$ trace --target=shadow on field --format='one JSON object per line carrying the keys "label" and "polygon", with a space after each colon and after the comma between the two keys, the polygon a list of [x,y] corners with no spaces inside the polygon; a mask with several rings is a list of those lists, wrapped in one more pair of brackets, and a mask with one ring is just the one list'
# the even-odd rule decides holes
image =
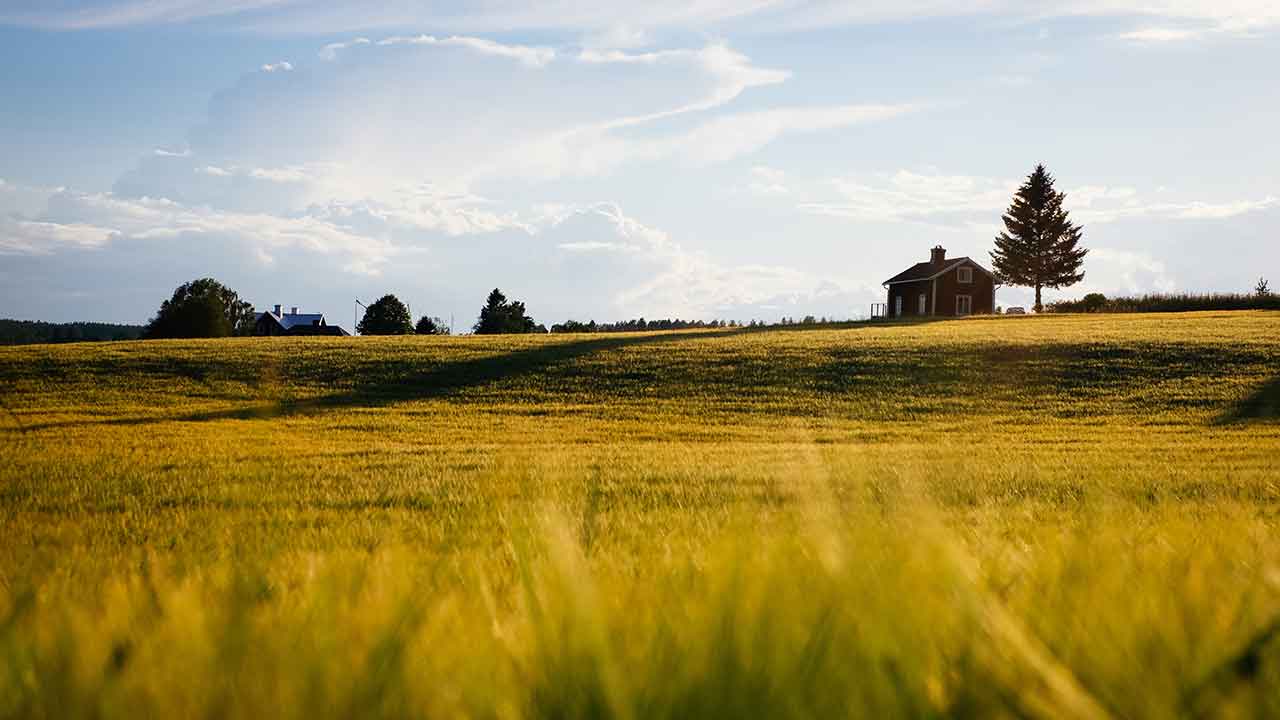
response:
{"label": "shadow on field", "polygon": [[264,419],[316,413],[338,409],[379,407],[402,402],[450,397],[468,389],[524,375],[539,373],[588,355],[637,345],[686,342],[718,338],[745,333],[750,330],[737,328],[717,331],[609,336],[569,342],[548,344],[508,353],[445,363],[434,367],[420,368],[412,363],[398,360],[376,369],[365,367],[361,376],[372,380],[359,381],[349,391],[312,399],[279,401],[228,410],[185,414],[43,423],[25,426],[24,430],[33,431],[87,425],[137,426],[168,422],[198,422],[228,419]]}
{"label": "shadow on field", "polygon": [[1280,421],[1280,375],[1262,386],[1254,393],[1219,418],[1218,424],[1226,424],[1255,421]]}
{"label": "shadow on field", "polygon": [[[142,426],[158,423],[264,419],[444,398],[510,404],[512,412],[543,413],[548,402],[597,407],[601,412],[632,402],[690,401],[690,407],[791,417],[839,413],[884,423],[936,415],[966,416],[976,411],[1067,417],[1092,417],[1122,413],[1151,416],[1189,413],[1207,423],[1280,417],[1280,377],[1234,409],[1218,392],[1198,392],[1205,379],[1256,376],[1261,367],[1274,367],[1275,353],[1267,348],[1160,342],[1006,342],[991,338],[972,343],[920,343],[891,336],[860,342],[856,333],[815,343],[697,344],[701,340],[747,336],[779,329],[736,328],[710,331],[547,338],[497,355],[470,356],[492,348],[460,342],[456,354],[416,351],[411,344],[376,353],[341,351],[283,353],[269,348],[223,357],[215,353],[170,364],[163,355],[44,368],[18,367],[46,382],[101,383],[109,387],[115,377],[139,378],[146,387],[181,378],[181,398],[215,401],[230,409],[207,412],[158,411],[153,415],[82,417],[26,426],[29,431],[92,425]],[[645,345],[666,346],[663,350],[608,357],[608,352]],[[788,326],[787,332],[886,326],[879,323],[837,327]],[[279,399],[278,390],[329,394],[305,399]]]}

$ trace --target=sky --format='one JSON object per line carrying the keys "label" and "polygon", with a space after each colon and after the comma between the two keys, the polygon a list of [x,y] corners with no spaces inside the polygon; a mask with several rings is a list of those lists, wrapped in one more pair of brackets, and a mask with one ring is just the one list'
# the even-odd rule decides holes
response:
{"label": "sky", "polygon": [[[941,246],[986,265],[1011,194],[1038,162],[1049,167],[1089,250],[1083,282],[1045,297],[1156,292],[1248,292],[1262,275],[1280,285],[1280,5],[1270,0],[648,0],[323,1],[319,0],[0,0],[0,309],[3,318],[143,323],[181,282],[212,275],[262,310],[277,304],[323,314],[350,329],[355,305],[393,292],[412,308],[467,328],[492,287],[524,302],[538,322],[656,318],[774,320],[784,316],[861,317],[884,298],[883,281]],[[1001,287],[998,305],[1030,305],[1029,289]]]}

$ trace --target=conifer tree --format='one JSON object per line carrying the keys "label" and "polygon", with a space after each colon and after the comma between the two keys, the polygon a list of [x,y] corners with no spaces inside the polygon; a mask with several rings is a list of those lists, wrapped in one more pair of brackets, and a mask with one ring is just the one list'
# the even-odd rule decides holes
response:
{"label": "conifer tree", "polygon": [[1084,279],[1082,264],[1088,249],[1077,247],[1082,235],[1082,227],[1072,224],[1063,205],[1065,194],[1054,190],[1054,179],[1041,163],[1017,191],[1009,208],[1002,217],[1006,230],[995,238],[996,249],[991,254],[994,272],[1003,283],[1035,288],[1035,311],[1042,311],[1042,289],[1046,287],[1056,289],[1072,285]]}
{"label": "conifer tree", "polygon": [[500,334],[545,333],[546,329],[528,316],[524,303],[520,301],[508,301],[506,297],[499,289],[495,288],[488,297],[485,306],[481,309],[479,317],[473,328],[474,334]]}

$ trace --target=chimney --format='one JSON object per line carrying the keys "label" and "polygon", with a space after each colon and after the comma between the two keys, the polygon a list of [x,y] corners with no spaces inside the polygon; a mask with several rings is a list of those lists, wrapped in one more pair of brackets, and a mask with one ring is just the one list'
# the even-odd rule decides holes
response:
{"label": "chimney", "polygon": [[930,262],[935,265],[940,265],[945,262],[946,252],[944,248],[939,245],[931,249],[931,255]]}
{"label": "chimney", "polygon": [[298,311],[298,307],[295,306],[291,308],[291,314],[295,315],[299,314]]}
{"label": "chimney", "polygon": [[276,316],[280,316],[281,314],[282,307],[279,303],[274,306],[274,313]]}

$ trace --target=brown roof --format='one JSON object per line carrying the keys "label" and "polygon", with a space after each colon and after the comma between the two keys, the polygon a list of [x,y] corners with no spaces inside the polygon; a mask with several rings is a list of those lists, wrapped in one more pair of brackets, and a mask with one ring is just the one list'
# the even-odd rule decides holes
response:
{"label": "brown roof", "polygon": [[927,280],[937,276],[964,263],[969,263],[988,275],[992,274],[969,257],[949,258],[940,265],[929,262],[918,263],[887,280],[883,284],[891,284]]}

